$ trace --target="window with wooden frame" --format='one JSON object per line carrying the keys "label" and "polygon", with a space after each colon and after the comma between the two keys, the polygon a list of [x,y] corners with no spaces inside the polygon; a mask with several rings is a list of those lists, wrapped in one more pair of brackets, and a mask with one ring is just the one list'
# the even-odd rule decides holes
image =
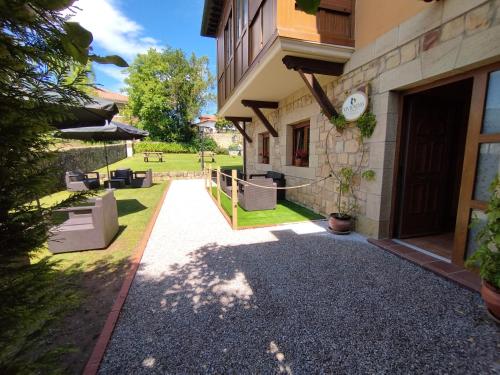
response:
{"label": "window with wooden frame", "polygon": [[233,37],[232,18],[232,14],[230,13],[227,20],[226,25],[224,29],[224,55],[225,65],[227,65],[232,57],[233,51]]}
{"label": "window with wooden frame", "polygon": [[309,167],[309,154],[310,146],[309,148],[310,134],[310,121],[306,121],[292,126],[292,135],[293,139],[292,146],[292,165],[300,167]]}
{"label": "window with wooden frame", "polygon": [[240,40],[239,39],[243,33],[243,32],[246,28],[248,20],[248,0],[236,0],[236,25],[235,23],[236,31],[236,40]]}
{"label": "window with wooden frame", "polygon": [[268,132],[264,133],[259,134],[260,146],[259,158],[259,162],[265,164],[269,164],[270,162],[270,136]]}

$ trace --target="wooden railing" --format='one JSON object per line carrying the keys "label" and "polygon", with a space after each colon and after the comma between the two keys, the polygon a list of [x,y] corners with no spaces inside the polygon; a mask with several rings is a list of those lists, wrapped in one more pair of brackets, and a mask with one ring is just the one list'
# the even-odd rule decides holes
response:
{"label": "wooden railing", "polygon": [[[207,191],[212,198],[216,203],[219,209],[234,230],[238,229],[238,191],[237,174],[237,170],[233,169],[231,173],[231,197],[221,188],[221,176],[222,174],[219,167],[216,168],[216,194],[214,198],[213,190],[212,169],[210,164],[209,167],[205,169],[204,173],[205,183],[205,187]],[[228,214],[223,207],[221,201],[221,193],[227,196],[231,201],[231,215]]]}

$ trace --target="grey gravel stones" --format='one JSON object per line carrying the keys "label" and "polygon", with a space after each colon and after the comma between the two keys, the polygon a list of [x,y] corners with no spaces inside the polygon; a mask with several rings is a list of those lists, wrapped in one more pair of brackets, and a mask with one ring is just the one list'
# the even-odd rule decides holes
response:
{"label": "grey gravel stones", "polygon": [[170,189],[100,369],[100,374],[248,374],[253,373],[333,374],[454,373],[467,374],[494,373],[498,368],[500,338],[498,326],[488,319],[480,296],[371,245],[358,236],[338,237],[325,232],[325,224],[311,223],[232,232],[204,191],[200,181],[174,181]]}

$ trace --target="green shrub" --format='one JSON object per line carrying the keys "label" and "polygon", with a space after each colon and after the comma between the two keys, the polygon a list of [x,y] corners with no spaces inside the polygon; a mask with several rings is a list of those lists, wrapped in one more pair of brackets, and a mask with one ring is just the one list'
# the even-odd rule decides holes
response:
{"label": "green shrub", "polygon": [[150,142],[146,141],[144,142],[134,143],[134,152],[138,153],[143,152],[149,151],[154,152],[177,153],[197,153],[197,148],[191,144],[177,143],[155,142]]}
{"label": "green shrub", "polygon": [[217,154],[222,155],[229,155],[229,150],[225,148],[221,147],[217,147],[214,152]]}
{"label": "green shrub", "polygon": [[206,135],[203,139],[199,138],[198,137],[193,140],[192,143],[196,150],[197,151],[201,150],[202,142],[203,140],[203,150],[207,151],[211,151],[215,152],[218,147],[219,147],[215,140],[207,136]]}
{"label": "green shrub", "polygon": [[367,111],[357,119],[357,127],[359,128],[361,136],[364,138],[369,138],[371,137],[373,133],[377,123],[375,115],[371,112]]}
{"label": "green shrub", "polygon": [[232,143],[234,144],[231,144],[228,148],[229,151],[239,151],[241,148],[242,147],[238,144]]}

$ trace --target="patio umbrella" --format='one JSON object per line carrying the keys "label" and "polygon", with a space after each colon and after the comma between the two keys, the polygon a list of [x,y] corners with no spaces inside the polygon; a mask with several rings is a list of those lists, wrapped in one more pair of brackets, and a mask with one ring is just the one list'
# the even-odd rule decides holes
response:
{"label": "patio umbrella", "polygon": [[111,141],[127,140],[142,139],[150,134],[147,132],[132,126],[116,122],[111,122],[101,126],[92,126],[60,129],[56,136],[60,138],[69,139],[73,139],[87,141],[103,142],[104,148],[108,180],[111,181],[109,169],[108,157],[107,153],[106,142]]}
{"label": "patio umbrella", "polygon": [[113,118],[119,111],[117,105],[111,101],[98,98],[93,98],[93,102],[85,104],[83,101],[81,106],[64,106],[63,111],[68,114],[66,119],[53,123],[53,126],[59,129],[69,129],[81,127],[98,126],[103,126]]}

